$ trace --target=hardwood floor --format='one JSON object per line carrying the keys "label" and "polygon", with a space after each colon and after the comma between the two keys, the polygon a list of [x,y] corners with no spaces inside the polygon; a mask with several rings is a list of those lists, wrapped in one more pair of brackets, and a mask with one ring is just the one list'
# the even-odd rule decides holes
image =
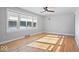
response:
{"label": "hardwood floor", "polygon": [[75,41],[74,37],[72,37],[66,36],[64,40],[64,46],[65,44],[64,51],[68,52],[72,52],[73,51],[74,52],[79,51]]}
{"label": "hardwood floor", "polygon": [[[48,34],[44,33],[40,33],[42,34],[33,35],[28,37],[22,38],[24,39],[19,39],[5,44],[1,44],[0,47],[0,51],[2,51],[1,48],[2,45],[4,50],[4,47],[5,49],[7,45],[7,49],[4,51],[9,51],[13,52],[11,51],[18,52],[48,52],[48,51],[36,48],[30,47],[25,47],[26,45],[36,40],[45,36],[46,35]],[[64,40],[62,45],[59,46],[57,43],[52,51],[51,49],[51,52],[78,52],[79,50],[77,47],[74,37],[70,36],[64,36]],[[62,35],[61,34],[61,36],[62,36]]]}

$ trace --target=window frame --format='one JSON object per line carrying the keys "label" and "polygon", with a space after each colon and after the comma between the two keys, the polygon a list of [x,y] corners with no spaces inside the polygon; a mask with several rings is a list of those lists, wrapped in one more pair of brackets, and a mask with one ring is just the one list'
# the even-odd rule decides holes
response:
{"label": "window frame", "polygon": [[31,16],[28,16],[27,22],[31,22],[31,27],[28,27],[27,25],[27,29],[32,29],[32,25],[33,21]]}
{"label": "window frame", "polygon": [[37,17],[33,17],[33,22],[36,22],[36,27],[33,27],[33,29],[37,29],[38,27],[38,22]]}
{"label": "window frame", "polygon": [[[26,29],[27,29],[27,17],[24,15],[20,15],[19,18],[19,27],[21,30]],[[26,27],[24,28],[23,29],[20,25],[21,17],[26,18]]]}
{"label": "window frame", "polygon": [[[19,19],[18,14],[10,10],[7,10],[7,32],[14,32],[18,31],[18,21]],[[17,16],[18,20],[16,20],[17,24],[15,28],[17,28],[15,30],[11,30],[9,27],[9,21],[12,21],[10,20],[9,20],[9,16],[14,16],[15,18],[15,14]],[[10,14],[11,11],[12,14]]]}

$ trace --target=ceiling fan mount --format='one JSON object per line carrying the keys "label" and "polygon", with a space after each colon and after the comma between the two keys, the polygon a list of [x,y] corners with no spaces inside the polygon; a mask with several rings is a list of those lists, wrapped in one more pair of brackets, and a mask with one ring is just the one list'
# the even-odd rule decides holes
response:
{"label": "ceiling fan mount", "polygon": [[47,9],[49,8],[47,7],[43,7],[43,8],[45,10],[40,13],[47,12],[55,12],[55,11]]}

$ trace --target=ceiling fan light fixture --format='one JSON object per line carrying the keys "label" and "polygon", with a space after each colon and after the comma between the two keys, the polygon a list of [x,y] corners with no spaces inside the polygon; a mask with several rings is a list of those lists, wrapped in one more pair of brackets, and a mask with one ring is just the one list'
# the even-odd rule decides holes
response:
{"label": "ceiling fan light fixture", "polygon": [[48,7],[43,7],[44,11],[40,12],[42,13],[47,12],[56,12],[52,10],[48,10]]}

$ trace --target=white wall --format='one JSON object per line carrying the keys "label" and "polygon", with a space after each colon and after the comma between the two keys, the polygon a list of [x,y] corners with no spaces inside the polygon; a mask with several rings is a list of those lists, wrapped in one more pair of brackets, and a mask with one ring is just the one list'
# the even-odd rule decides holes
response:
{"label": "white wall", "polygon": [[30,30],[25,29],[27,30],[22,30],[14,32],[8,33],[7,30],[7,25],[6,27],[7,23],[7,15],[6,8],[0,8],[0,42],[11,40],[25,35],[32,34],[39,33],[43,31],[42,26],[42,21],[43,17],[38,15],[25,10],[18,8],[8,8],[10,9],[24,13],[27,15],[32,16],[37,16],[38,20],[38,28],[37,29],[33,29],[29,31]]}
{"label": "white wall", "polygon": [[6,27],[4,26],[6,26],[5,21],[6,23],[6,10],[5,12],[6,8],[0,8],[0,42],[1,42],[6,39],[5,34],[6,30],[5,32]]}
{"label": "white wall", "polygon": [[46,17],[45,20],[45,32],[58,34],[71,35],[75,35],[75,25],[74,14],[62,14],[58,15],[55,15]]}
{"label": "white wall", "polygon": [[79,7],[76,11],[75,16],[75,39],[77,43],[79,49]]}

